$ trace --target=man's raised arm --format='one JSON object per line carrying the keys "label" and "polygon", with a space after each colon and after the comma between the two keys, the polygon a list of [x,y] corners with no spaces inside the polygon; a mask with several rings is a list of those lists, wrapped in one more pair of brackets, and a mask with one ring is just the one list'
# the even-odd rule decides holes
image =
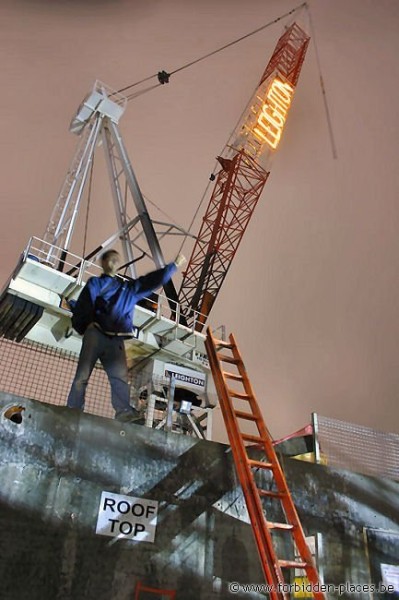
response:
{"label": "man's raised arm", "polygon": [[162,268],[151,272],[145,275],[140,277],[130,284],[135,294],[139,299],[144,297],[156,290],[168,282],[177,270],[177,269],[182,267],[186,261],[185,257],[180,253],[175,260],[175,261],[168,264]]}

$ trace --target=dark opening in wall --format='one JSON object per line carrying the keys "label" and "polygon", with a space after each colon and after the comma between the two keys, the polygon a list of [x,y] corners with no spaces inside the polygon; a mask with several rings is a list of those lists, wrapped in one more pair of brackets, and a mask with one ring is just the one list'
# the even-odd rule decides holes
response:
{"label": "dark opening in wall", "polygon": [[23,419],[23,415],[22,414],[25,409],[23,406],[19,405],[15,405],[13,406],[8,408],[4,413],[4,417],[17,424],[21,424]]}

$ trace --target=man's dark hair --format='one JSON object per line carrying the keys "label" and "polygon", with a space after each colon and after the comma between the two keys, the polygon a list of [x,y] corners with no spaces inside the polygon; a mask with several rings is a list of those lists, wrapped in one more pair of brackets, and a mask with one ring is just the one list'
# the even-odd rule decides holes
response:
{"label": "man's dark hair", "polygon": [[119,252],[113,249],[112,249],[105,251],[101,256],[101,262],[102,262],[108,258],[110,256],[115,254],[116,255],[120,257],[120,256]]}

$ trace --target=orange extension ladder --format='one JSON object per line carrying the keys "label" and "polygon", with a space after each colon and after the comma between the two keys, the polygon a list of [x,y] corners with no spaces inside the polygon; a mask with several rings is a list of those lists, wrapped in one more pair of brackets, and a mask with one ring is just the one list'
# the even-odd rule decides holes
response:
{"label": "orange extension ladder", "polygon": [[[308,583],[312,584],[313,596],[316,600],[325,600],[324,594],[318,590],[320,582],[313,558],[305,540],[305,536],[284,475],[273,446],[272,439],[267,429],[253,391],[242,359],[233,335],[229,336],[229,342],[216,340],[208,326],[207,331],[206,347],[215,384],[228,434],[237,473],[242,487],[266,582],[271,587],[270,596],[271,600],[280,600],[290,598],[282,569],[302,569],[306,574]],[[290,536],[293,548],[297,548],[297,555],[301,560],[281,559],[277,557],[272,534],[273,529],[285,532]],[[286,522],[280,523],[268,521],[262,503],[262,497],[279,502]],[[271,473],[274,490],[260,489],[257,485],[254,474],[255,469],[265,469]],[[248,454],[249,444],[264,451],[265,460],[253,460]],[[241,429],[250,428],[247,423],[252,423],[252,428],[255,434],[244,433]],[[229,371],[224,370],[222,363],[229,363]]]}

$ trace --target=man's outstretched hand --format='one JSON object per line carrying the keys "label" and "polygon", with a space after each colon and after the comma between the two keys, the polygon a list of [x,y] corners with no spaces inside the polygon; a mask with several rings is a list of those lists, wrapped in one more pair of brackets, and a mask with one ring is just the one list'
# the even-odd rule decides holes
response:
{"label": "man's outstretched hand", "polygon": [[180,268],[184,265],[187,261],[184,255],[183,254],[179,254],[174,261],[177,267]]}

